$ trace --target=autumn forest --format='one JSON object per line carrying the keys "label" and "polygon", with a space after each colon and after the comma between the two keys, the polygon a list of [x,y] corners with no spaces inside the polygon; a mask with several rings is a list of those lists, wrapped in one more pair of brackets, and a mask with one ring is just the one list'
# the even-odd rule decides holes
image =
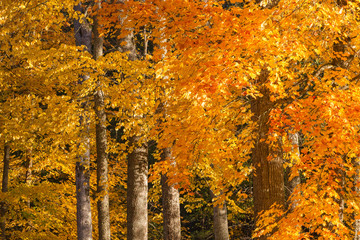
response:
{"label": "autumn forest", "polygon": [[360,0],[60,0],[0,0],[0,175],[2,180],[0,198],[0,239],[103,240],[117,239],[140,240],[178,240],[183,239],[206,240],[264,240],[349,239],[360,240]]}

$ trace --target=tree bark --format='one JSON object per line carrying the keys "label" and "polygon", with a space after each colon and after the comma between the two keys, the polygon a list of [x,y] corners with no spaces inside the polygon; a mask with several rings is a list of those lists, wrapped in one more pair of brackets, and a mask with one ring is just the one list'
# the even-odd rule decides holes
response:
{"label": "tree bark", "polygon": [[79,240],[92,240],[92,221],[91,214],[90,191],[90,170],[89,172],[90,164],[90,142],[88,138],[83,140],[84,147],[87,151],[80,156],[79,155],[79,160],[76,164],[76,188],[77,210],[77,234]]}
{"label": "tree bark", "polygon": [[[90,154],[89,121],[87,112],[88,110],[88,100],[82,103],[85,112],[80,117],[80,125],[81,129],[80,133],[82,140],[82,145],[79,149],[83,148],[84,152],[79,156],[76,165],[76,188],[77,210],[77,236],[79,240],[92,240],[92,219],[91,214],[90,191]],[[91,53],[91,38],[92,33],[90,25],[84,17],[81,22],[78,20],[74,20],[74,26],[76,45],[79,46],[85,45],[85,50]],[[80,2],[74,9],[84,14],[84,9]],[[88,80],[89,76],[82,76],[82,81]]]}
{"label": "tree bark", "polygon": [[[215,240],[229,240],[228,222],[226,202],[224,200],[223,204],[219,205],[214,205],[213,208],[213,218],[214,230],[214,234]],[[213,200],[216,197],[210,189],[211,198],[212,196]]]}
{"label": "tree bark", "polygon": [[[2,186],[2,192],[4,193],[8,191],[9,173],[10,153],[10,147],[9,145],[5,145],[4,148],[3,167]],[[1,233],[1,238],[4,240],[8,239],[7,238],[6,233],[6,217],[7,207],[5,202],[1,202],[0,205],[1,223],[0,221]]]}
{"label": "tree bark", "polygon": [[275,203],[282,207],[285,205],[284,187],[283,160],[277,150],[271,149],[267,142],[269,129],[269,115],[271,110],[274,106],[270,99],[270,92],[265,84],[268,79],[269,74],[267,70],[262,70],[258,79],[260,93],[263,95],[251,100],[251,110],[253,114],[252,121],[257,123],[257,131],[256,138],[252,154],[252,158],[255,169],[253,180],[254,211],[255,219],[258,218],[260,212],[267,210]]}
{"label": "tree bark", "polygon": [[127,190],[127,240],[148,240],[148,217],[147,208],[148,186],[148,147],[147,143],[140,143],[140,137],[135,136],[130,138],[130,145],[132,148],[132,152],[128,156],[128,167]]}
{"label": "tree bark", "polygon": [[[169,185],[167,181],[167,175],[161,175],[162,191],[163,215],[164,240],[181,240],[181,227],[179,191],[173,185]],[[164,148],[161,157],[161,161],[165,161],[168,160],[173,161],[171,153],[171,148]]]}
{"label": "tree bark", "polygon": [[[96,117],[96,139],[97,161],[97,194],[98,199],[97,203],[98,215],[98,222],[99,240],[110,240],[111,233],[110,230],[110,218],[108,186],[108,168],[107,145],[106,122],[106,116],[104,102],[104,94],[101,88],[102,88],[100,78],[97,83],[97,89],[94,95],[94,105]],[[94,43],[93,56],[96,61],[99,57],[103,55],[103,39],[99,33],[99,25],[97,16],[95,16],[93,30],[94,28]],[[98,8],[102,7],[101,6],[100,2],[98,2]]]}

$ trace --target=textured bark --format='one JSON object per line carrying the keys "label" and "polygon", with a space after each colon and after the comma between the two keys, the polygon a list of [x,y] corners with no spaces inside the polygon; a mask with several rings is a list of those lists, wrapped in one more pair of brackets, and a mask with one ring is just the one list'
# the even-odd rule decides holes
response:
{"label": "textured bark", "polygon": [[226,203],[222,204],[224,205],[214,206],[213,212],[214,210],[214,230],[215,240],[228,240],[229,238],[228,225],[227,212]]}
{"label": "textured bark", "polygon": [[[8,191],[9,173],[10,153],[10,147],[9,145],[5,145],[4,148],[3,167],[2,186],[2,192],[4,193]],[[0,224],[1,230],[1,239],[5,240],[6,238],[7,240],[6,233],[6,217],[7,207],[5,202],[0,202],[0,212],[1,220]]]}
{"label": "textured bark", "polygon": [[283,161],[277,150],[271,149],[268,143],[266,142],[269,129],[269,116],[270,112],[273,107],[273,103],[270,100],[270,93],[265,84],[268,78],[268,70],[262,70],[258,80],[260,86],[259,90],[263,96],[252,99],[251,106],[251,110],[253,114],[252,120],[258,124],[256,139],[252,153],[252,158],[255,169],[253,180],[254,210],[255,218],[257,218],[260,212],[269,209],[275,203],[283,207],[285,203],[284,184]]}
{"label": "textured bark", "polygon": [[131,153],[128,156],[128,167],[127,190],[127,240],[148,240],[148,217],[147,208],[148,186],[148,147],[147,143],[140,143],[140,137],[135,136],[130,138],[130,145],[133,149]]}
{"label": "textured bark", "polygon": [[[96,117],[96,139],[97,161],[97,193],[99,198],[97,202],[98,216],[98,222],[99,240],[110,240],[110,218],[108,186],[108,169],[107,146],[106,121],[106,116],[104,102],[104,94],[101,88],[101,83],[98,79],[97,88],[94,97],[94,105]],[[96,61],[103,54],[103,39],[100,35],[98,30],[99,26],[97,17],[95,15],[93,28],[94,34],[94,41],[93,56]],[[101,8],[100,2],[98,2],[98,7]]]}
{"label": "textured bark", "polygon": [[79,160],[76,164],[76,188],[77,210],[77,234],[79,240],[92,240],[92,221],[91,214],[90,191],[90,170],[89,172],[90,164],[90,143],[89,138],[83,140],[84,147],[87,151],[80,156],[79,155]]}
{"label": "textured bark", "polygon": [[[80,117],[80,121],[82,144],[81,144],[84,151],[78,158],[76,165],[76,188],[77,210],[77,236],[79,240],[92,240],[92,221],[91,214],[90,191],[90,154],[89,121],[87,112],[88,110],[88,100],[85,100],[82,104],[85,112]],[[74,20],[74,26],[76,45],[79,46],[85,45],[85,50],[91,53],[91,36],[92,34],[90,25],[84,17],[81,22],[78,20]],[[80,2],[74,9],[77,11],[84,13],[84,9]],[[89,76],[82,76],[82,80],[81,83],[89,78]]]}
{"label": "textured bark", "polygon": [[[226,202],[222,202],[224,203],[220,205],[214,205],[213,208],[213,213],[214,231],[214,239],[217,240],[229,240],[228,222]],[[213,193],[212,190],[210,193],[213,199],[216,197]]]}
{"label": "textured bark", "polygon": [[[179,191],[173,186],[168,184],[166,175],[161,175],[162,189],[162,194],[163,212],[163,216],[164,240],[181,240],[181,225],[180,210],[180,206]],[[169,160],[173,160],[171,153],[171,148],[163,149],[163,153],[161,155],[161,161]]]}

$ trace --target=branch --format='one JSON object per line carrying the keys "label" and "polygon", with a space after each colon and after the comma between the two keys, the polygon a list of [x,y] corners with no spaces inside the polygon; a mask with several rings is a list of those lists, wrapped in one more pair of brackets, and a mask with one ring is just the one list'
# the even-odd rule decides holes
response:
{"label": "branch", "polygon": [[351,82],[356,81],[357,84],[360,79],[360,74],[359,74],[357,75],[350,80]]}
{"label": "branch", "polygon": [[314,73],[315,77],[319,77],[320,74],[324,71],[328,69],[331,69],[337,67],[335,66],[334,65],[330,63],[327,63],[323,65]]}

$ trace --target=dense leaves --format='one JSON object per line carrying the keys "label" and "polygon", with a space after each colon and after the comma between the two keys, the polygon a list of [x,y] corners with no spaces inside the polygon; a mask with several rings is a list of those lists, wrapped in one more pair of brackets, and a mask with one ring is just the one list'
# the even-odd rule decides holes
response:
{"label": "dense leaves", "polygon": [[[124,239],[126,235],[126,157],[133,149],[128,140],[135,135],[140,136],[139,144],[145,141],[156,142],[157,149],[150,148],[149,239],[158,239],[162,237],[160,194],[160,174],[166,174],[169,184],[178,187],[181,195],[183,238],[204,239],[211,237],[212,206],[227,203],[231,239],[253,236],[261,239],[349,239],[359,235],[359,167],[360,86],[359,57],[360,46],[359,1],[310,1],[306,0],[256,1],[186,1],[180,0],[128,1],[103,1],[101,10],[93,1],[83,2],[86,10],[83,16],[73,10],[78,1],[4,0],[0,7],[0,145],[11,147],[9,191],[0,194],[0,202],[6,205],[6,233],[10,239],[75,239],[75,198],[74,173],[76,158],[83,150],[81,146],[81,111],[89,111],[91,146],[91,193],[94,205],[98,197],[95,192],[95,124],[97,120],[93,110],[93,96],[100,83],[104,93],[108,127],[109,183],[112,239]],[[255,216],[252,207],[257,200],[252,187],[253,180],[264,167],[255,165],[255,153],[260,143],[268,147],[264,162],[280,161],[281,171],[288,171],[286,182],[298,177],[302,181],[288,195],[287,204],[279,202]],[[95,61],[90,53],[75,45],[73,19],[86,19],[91,24],[96,13],[101,27],[100,35],[104,37],[104,55]],[[159,162],[161,149],[171,147],[173,158]],[[136,48],[136,52],[128,52],[129,35]],[[292,140],[295,134],[301,138],[297,143]],[[86,100],[90,103],[87,110],[82,103]],[[90,76],[85,82],[79,76]],[[259,102],[262,107],[254,107]]]}

